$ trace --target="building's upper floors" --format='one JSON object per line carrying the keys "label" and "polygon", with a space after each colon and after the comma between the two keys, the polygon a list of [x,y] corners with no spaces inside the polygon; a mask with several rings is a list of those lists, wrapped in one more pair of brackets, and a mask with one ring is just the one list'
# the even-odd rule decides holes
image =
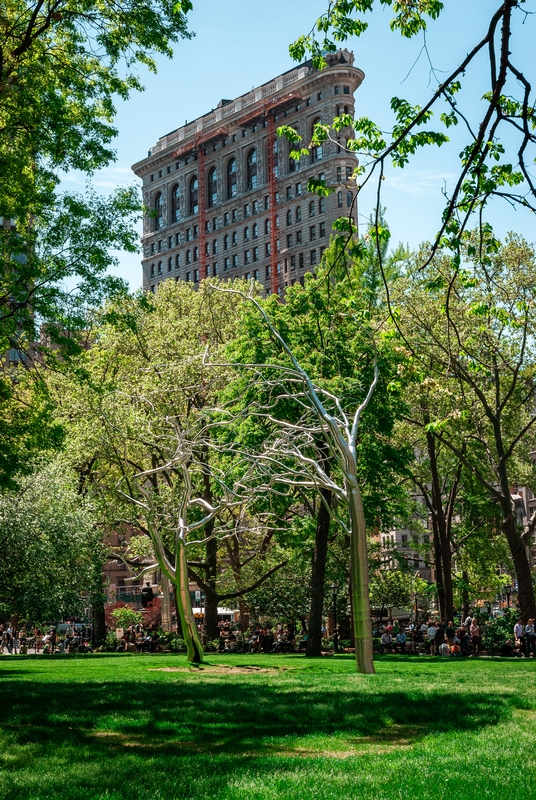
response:
{"label": "building's upper floors", "polygon": [[[320,259],[335,218],[355,210],[354,194],[348,182],[356,164],[355,156],[344,149],[348,132],[341,132],[340,138],[309,149],[308,155],[296,160],[289,155],[293,145],[275,134],[276,126],[290,124],[302,137],[307,147],[316,123],[327,123],[342,113],[354,114],[354,93],[365,76],[353,66],[353,55],[344,49],[330,58],[329,67],[319,73],[306,64],[233,101],[221,101],[217,110],[163,137],[133,169],[143,180],[145,215],[142,241],[143,251],[144,288],[149,289],[168,277],[195,281],[206,275],[251,276],[274,288],[275,269],[279,288],[298,279]],[[323,179],[337,191],[325,199],[307,193],[309,178]]]}

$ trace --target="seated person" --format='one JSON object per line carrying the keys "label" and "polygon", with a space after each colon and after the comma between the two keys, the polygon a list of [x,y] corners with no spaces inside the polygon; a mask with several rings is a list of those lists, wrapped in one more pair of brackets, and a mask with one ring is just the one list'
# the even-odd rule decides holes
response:
{"label": "seated person", "polygon": [[507,640],[502,646],[501,650],[500,655],[504,657],[510,657],[514,655],[514,648],[513,644],[511,640]]}

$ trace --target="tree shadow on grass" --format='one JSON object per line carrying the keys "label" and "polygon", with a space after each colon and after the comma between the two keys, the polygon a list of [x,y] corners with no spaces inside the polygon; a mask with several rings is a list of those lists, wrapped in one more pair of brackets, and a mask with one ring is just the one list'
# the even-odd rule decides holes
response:
{"label": "tree shadow on grass", "polygon": [[174,755],[197,753],[266,753],[267,742],[279,741],[285,737],[300,737],[346,735],[355,739],[382,740],[399,730],[404,740],[435,732],[474,730],[496,724],[510,714],[511,697],[447,691],[430,692],[401,690],[366,693],[348,686],[340,691],[328,688],[249,681],[218,681],[211,677],[195,682],[126,682],[59,684],[27,682],[14,684],[7,681],[0,684],[0,718],[4,730],[9,730],[13,741],[18,744],[45,743],[60,747],[65,740],[84,746],[90,741],[95,748],[134,747],[149,754],[156,748]]}

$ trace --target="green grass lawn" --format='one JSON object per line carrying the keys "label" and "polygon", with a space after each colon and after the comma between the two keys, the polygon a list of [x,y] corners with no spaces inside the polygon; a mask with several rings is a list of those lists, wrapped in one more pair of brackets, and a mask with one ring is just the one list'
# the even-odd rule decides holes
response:
{"label": "green grass lawn", "polygon": [[310,661],[301,656],[211,656],[202,670],[189,669],[182,656],[99,655],[74,657],[0,657],[0,798],[84,798],[226,800],[254,800],[280,798],[391,800],[398,798],[494,798],[508,800],[536,798],[536,664],[531,661],[430,659],[423,657],[385,657],[378,660],[376,676],[357,676],[350,656]]}

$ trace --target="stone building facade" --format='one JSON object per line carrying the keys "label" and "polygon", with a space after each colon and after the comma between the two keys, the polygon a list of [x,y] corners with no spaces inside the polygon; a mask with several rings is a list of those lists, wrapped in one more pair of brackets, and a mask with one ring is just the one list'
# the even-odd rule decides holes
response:
{"label": "stone building facade", "polygon": [[[222,100],[215,110],[162,137],[132,169],[142,179],[144,206],[151,211],[145,215],[142,239],[143,257],[143,289],[152,291],[167,278],[197,282],[207,276],[256,278],[268,291],[281,292],[318,264],[329,241],[334,219],[356,211],[350,178],[357,160],[334,140],[325,143],[297,161],[289,157],[290,142],[275,133],[280,124],[296,127],[307,147],[316,122],[330,123],[334,117],[344,113],[354,114],[354,94],[364,78],[363,72],[354,66],[354,55],[345,49],[328,56],[328,67],[319,72],[306,63],[234,100]],[[309,178],[324,179],[336,192],[323,199],[306,191]],[[343,146],[347,139],[342,131],[339,140]]]}

